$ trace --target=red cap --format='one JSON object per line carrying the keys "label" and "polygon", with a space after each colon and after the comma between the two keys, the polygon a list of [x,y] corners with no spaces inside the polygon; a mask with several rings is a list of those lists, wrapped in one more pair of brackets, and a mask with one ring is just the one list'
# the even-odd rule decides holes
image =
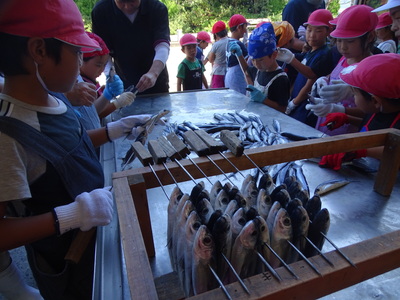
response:
{"label": "red cap", "polygon": [[207,43],[211,43],[211,39],[210,35],[206,32],[204,31],[200,31],[202,32],[198,32],[197,36],[197,40],[201,40],[207,42]]}
{"label": "red cap", "polygon": [[352,65],[342,70],[340,77],[343,81],[350,85],[361,89],[369,93],[378,97],[396,99],[400,99],[400,55],[392,53],[386,53],[384,54],[379,54],[370,56],[362,60],[360,63]]}
{"label": "red cap", "polygon": [[218,21],[213,25],[211,33],[215,34],[224,30],[226,30],[226,26],[225,22],[221,21]]}
{"label": "red cap", "polygon": [[317,9],[311,13],[307,21],[302,25],[307,26],[307,25],[316,26],[320,26],[331,27],[330,21],[334,19],[330,11],[326,9]]}
{"label": "red cap", "polygon": [[239,14],[234,14],[230,19],[228,23],[228,26],[231,28],[239,25],[242,24],[246,23],[247,25],[247,21],[245,17]]}
{"label": "red cap", "polygon": [[329,25],[330,24],[334,26],[338,25],[337,24],[338,17],[334,18],[333,19],[329,21]]}
{"label": "red cap", "polygon": [[372,13],[373,8],[369,6],[365,5],[355,5],[349,7],[342,12],[338,17],[336,29],[332,31],[331,36],[335,38],[354,38],[359,37],[365,34],[374,30],[378,22],[378,17],[376,13]]}
{"label": "red cap", "polygon": [[89,57],[102,56],[108,54],[109,54],[110,51],[109,50],[102,38],[97,35],[94,33],[90,32],[86,32],[87,35],[92,39],[98,43],[101,49],[101,50],[94,51],[85,53],[83,53],[83,57],[85,58]]}
{"label": "red cap", "polygon": [[393,21],[391,17],[389,12],[386,12],[378,16],[378,23],[375,29],[380,29],[392,25]]}
{"label": "red cap", "polygon": [[74,46],[85,48],[81,51],[92,51],[99,48],[98,43],[91,39],[85,32],[82,17],[77,6],[73,0],[14,0],[9,2],[5,7],[0,18],[0,31],[8,34],[26,37],[54,38]]}
{"label": "red cap", "polygon": [[180,41],[180,45],[183,46],[192,44],[196,44],[196,45],[198,44],[196,39],[192,34],[186,33],[188,34],[184,34],[181,38]]}

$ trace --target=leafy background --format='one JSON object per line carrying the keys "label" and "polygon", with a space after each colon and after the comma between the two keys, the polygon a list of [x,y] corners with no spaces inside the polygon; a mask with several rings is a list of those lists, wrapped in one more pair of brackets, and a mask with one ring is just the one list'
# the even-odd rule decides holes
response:
{"label": "leafy background", "polygon": [[[277,21],[281,20],[282,11],[289,0],[196,0],[160,0],[167,6],[169,14],[169,24],[171,34],[175,34],[179,28],[185,33],[192,33],[204,30],[211,31],[212,26],[216,21],[221,20],[227,22],[233,14],[242,14],[248,19],[268,18],[272,21]],[[83,17],[86,29],[91,32],[91,19],[90,14],[93,7],[97,0],[74,0],[80,10]],[[337,15],[340,7],[339,0],[328,0],[327,7],[335,17]],[[373,0],[379,2],[381,0]]]}

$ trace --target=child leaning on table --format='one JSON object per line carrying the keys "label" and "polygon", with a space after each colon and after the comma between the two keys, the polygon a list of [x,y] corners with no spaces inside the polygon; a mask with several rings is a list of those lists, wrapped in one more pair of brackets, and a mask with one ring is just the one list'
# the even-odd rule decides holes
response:
{"label": "child leaning on table", "polygon": [[249,91],[251,100],[255,102],[259,102],[267,105],[281,112],[285,112],[290,93],[290,83],[287,75],[278,64],[276,60],[277,52],[276,39],[272,23],[264,23],[253,31],[249,38],[248,45],[248,50],[253,66],[249,66],[243,56],[241,48],[238,44],[233,42],[228,45],[228,50],[236,55],[239,60],[242,69],[246,77],[248,82],[253,82],[253,85],[247,85],[247,90]]}
{"label": "child leaning on table", "polygon": [[[82,51],[93,51],[100,46],[86,35],[79,10],[73,0],[12,0],[2,9],[0,19],[0,71],[5,77],[4,87],[0,97],[0,143],[2,156],[0,160],[0,250],[4,251],[25,245],[29,263],[41,294],[46,299],[91,299],[93,282],[95,234],[88,238],[88,244],[78,264],[67,263],[64,258],[77,234],[95,227],[110,224],[113,214],[113,199],[108,187],[104,189],[104,173],[93,148],[111,140],[136,133],[137,116],[122,119],[87,133],[81,124],[74,110],[62,93],[68,92],[75,83],[82,60]],[[24,214],[14,218],[6,218],[6,209],[14,200],[24,205]],[[58,97],[50,94],[49,90],[56,92]]]}
{"label": "child leaning on table", "polygon": [[198,89],[202,89],[202,84],[208,89],[208,84],[204,74],[205,69],[203,63],[196,58],[197,44],[197,40],[193,35],[189,34],[185,34],[180,38],[180,43],[182,52],[186,55],[185,59],[180,63],[178,67],[177,80],[177,91],[193,90]]}
{"label": "child leaning on table", "polygon": [[[356,106],[365,113],[365,117],[361,118],[343,113],[332,113],[328,114],[325,121],[321,126],[329,126],[334,129],[348,123],[358,126],[360,132],[389,128],[395,128],[400,129],[400,55],[391,53],[389,54],[379,54],[367,57],[357,64],[354,64],[342,70],[340,77],[345,83],[351,86],[355,99]],[[382,155],[383,147],[377,147],[375,148],[363,149],[345,153],[341,153],[323,156],[320,162],[320,166],[333,168],[335,170],[339,170],[343,161],[349,161],[353,159],[368,156],[380,159]]]}

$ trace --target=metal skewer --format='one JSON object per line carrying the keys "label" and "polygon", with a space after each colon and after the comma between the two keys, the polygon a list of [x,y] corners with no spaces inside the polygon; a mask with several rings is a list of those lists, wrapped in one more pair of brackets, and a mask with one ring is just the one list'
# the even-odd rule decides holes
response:
{"label": "metal skewer", "polygon": [[172,174],[169,169],[166,165],[165,162],[162,162],[163,165],[166,170],[169,174],[172,179],[177,187],[179,187],[177,182],[176,180]]}
{"label": "metal skewer", "polygon": [[320,232],[327,241],[335,248],[342,257],[350,263],[353,267],[357,268],[357,266],[342,252],[328,237],[322,232]]}
{"label": "metal skewer", "polygon": [[264,258],[259,252],[255,250],[256,253],[264,264],[275,278],[280,282],[282,281],[282,278],[280,276],[272,267]]}
{"label": "metal skewer", "polygon": [[168,200],[170,200],[170,199],[166,191],[159,178],[152,166],[151,164],[148,164],[149,167],[153,173],[159,183],[159,184],[162,189]]}
{"label": "metal skewer", "polygon": [[218,168],[219,170],[226,178],[234,187],[235,185],[226,174],[211,158],[207,155],[206,156],[210,161],[211,162],[215,165],[214,166]]}
{"label": "metal skewer", "polygon": [[265,172],[251,159],[244,151],[243,154],[257,169],[262,173],[265,174]]}
{"label": "metal skewer", "polygon": [[218,282],[220,285],[220,286],[229,300],[233,300],[232,299],[230,295],[222,282],[214,270],[210,265],[208,265],[210,270],[211,270],[211,271],[215,278]]}
{"label": "metal skewer", "polygon": [[250,292],[247,287],[244,283],[243,281],[237,273],[236,271],[224,254],[221,251],[221,254],[224,259],[228,265],[235,276],[238,280],[241,285],[246,292],[250,295]]}
{"label": "metal skewer", "polygon": [[174,160],[185,172],[196,185],[197,183],[193,177],[192,176],[180,162],[175,158]]}
{"label": "metal skewer", "polygon": [[267,247],[278,259],[291,274],[297,279],[299,279],[299,278],[294,272],[292,268],[287,264],[286,263],[272,248],[271,246],[266,243],[264,243],[265,247],[266,245]]}
{"label": "metal skewer", "polygon": [[296,251],[307,263],[316,273],[322,277],[322,275],[317,269],[311,262],[309,259],[304,256],[302,252],[298,249],[297,248],[295,245],[288,240],[287,241],[292,247],[292,248],[296,250]]}
{"label": "metal skewer", "polygon": [[237,172],[241,174],[244,179],[245,177],[245,176],[232,162],[220,151],[218,151],[221,156],[230,163],[232,167],[234,167]]}
{"label": "metal skewer", "polygon": [[334,265],[326,256],[310,239],[308,237],[304,236],[303,236],[310,244],[324,259],[333,267],[334,267]]}
{"label": "metal skewer", "polygon": [[193,160],[193,159],[188,156],[188,158],[197,168],[208,181],[212,186],[213,184],[209,178],[207,176],[201,169]]}

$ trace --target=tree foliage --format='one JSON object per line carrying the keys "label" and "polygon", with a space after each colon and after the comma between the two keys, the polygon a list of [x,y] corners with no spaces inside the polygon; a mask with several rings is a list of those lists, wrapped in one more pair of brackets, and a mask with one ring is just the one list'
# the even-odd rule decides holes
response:
{"label": "tree foliage", "polygon": [[[268,18],[272,21],[276,21],[281,20],[282,11],[289,0],[159,0],[167,6],[169,14],[169,23],[171,34],[175,34],[178,28],[185,32],[211,31],[212,26],[216,21],[221,20],[227,22],[233,14],[243,14],[247,19]],[[91,11],[94,5],[99,0],[74,0],[80,10],[84,20],[86,30],[91,31]],[[337,15],[340,7],[339,0],[327,0],[327,7],[335,17]]]}

